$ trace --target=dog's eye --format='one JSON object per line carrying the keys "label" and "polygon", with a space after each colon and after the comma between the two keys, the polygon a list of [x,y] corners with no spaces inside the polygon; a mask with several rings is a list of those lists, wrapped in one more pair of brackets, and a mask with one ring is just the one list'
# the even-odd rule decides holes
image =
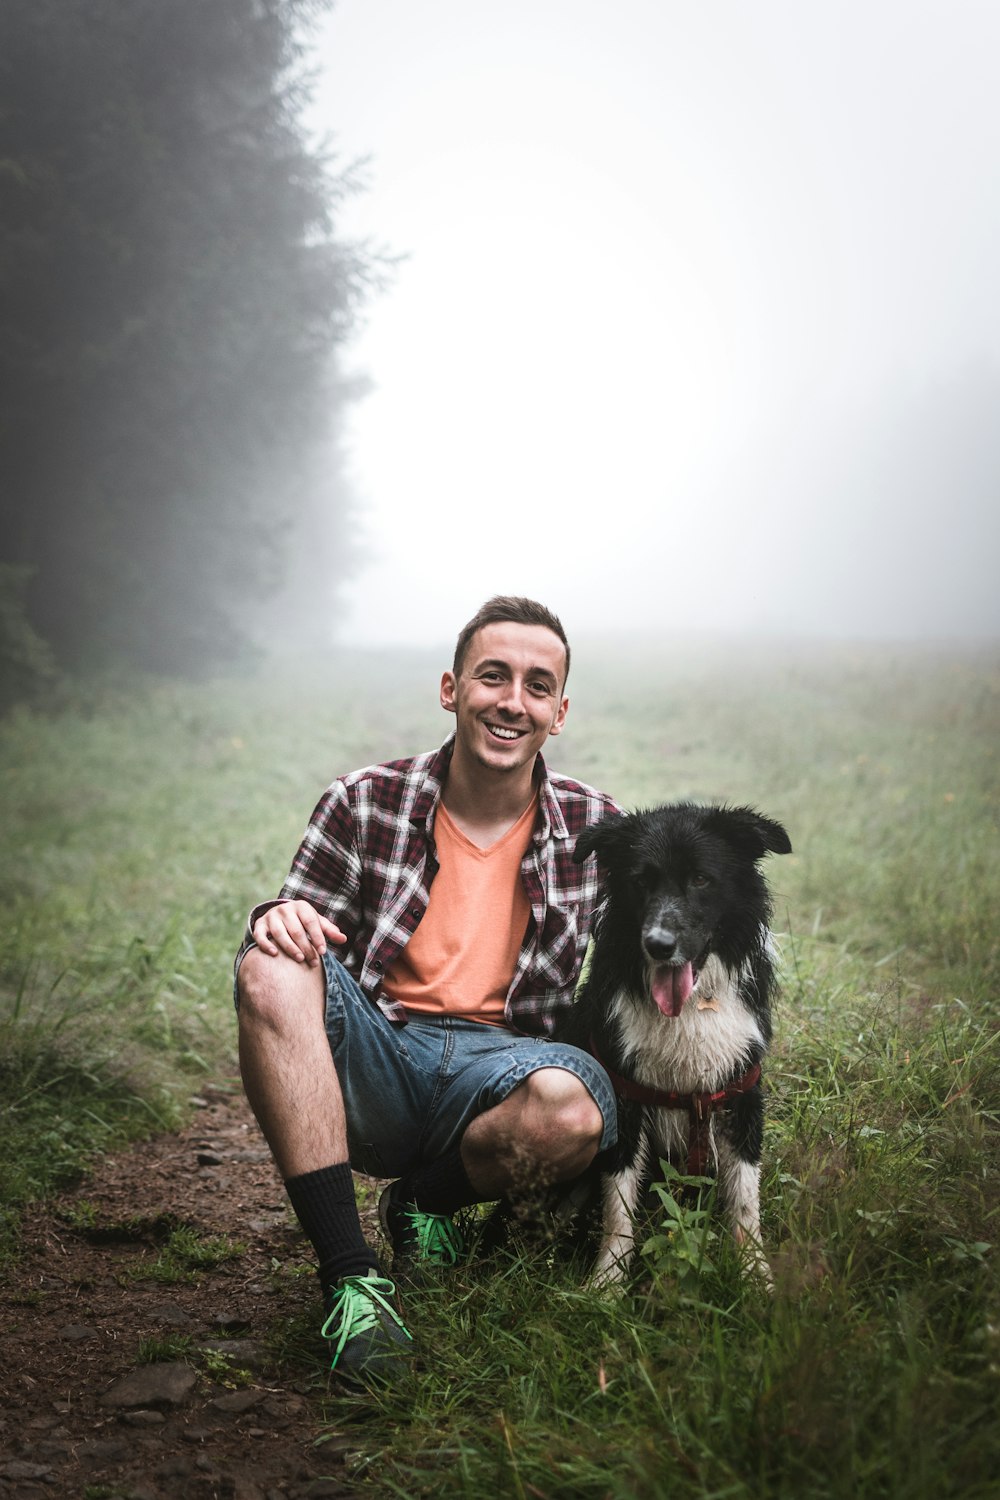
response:
{"label": "dog's eye", "polygon": [[689,883],[691,887],[699,889],[708,887],[710,883],[710,879],[706,875],[700,874],[694,874],[690,879]]}

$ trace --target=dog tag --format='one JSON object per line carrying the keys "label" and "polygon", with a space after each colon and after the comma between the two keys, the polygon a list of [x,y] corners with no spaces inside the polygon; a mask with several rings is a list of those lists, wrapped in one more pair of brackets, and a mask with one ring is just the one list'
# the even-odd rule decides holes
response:
{"label": "dog tag", "polygon": [[708,999],[703,999],[698,1001],[697,1007],[699,1011],[709,1010],[717,1012],[721,1009],[718,1000],[713,997]]}

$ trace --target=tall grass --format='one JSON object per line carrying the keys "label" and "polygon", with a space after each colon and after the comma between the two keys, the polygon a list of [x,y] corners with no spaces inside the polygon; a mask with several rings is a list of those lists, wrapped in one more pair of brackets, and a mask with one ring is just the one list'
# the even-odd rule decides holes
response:
{"label": "tall grass", "polygon": [[[575,1496],[988,1496],[1000,1471],[1000,1282],[998,1278],[998,770],[1000,666],[996,652],[857,648],[764,651],[690,643],[668,652],[626,642],[576,644],[569,721],[549,760],[635,805],[684,796],[754,803],[787,824],[795,854],[769,862],[784,977],[769,1077],[763,1221],[778,1286],[770,1300],[746,1288],[723,1241],[713,1247],[713,1269],[692,1282],[661,1240],[632,1296],[611,1303],[584,1292],[575,1271],[532,1249],[490,1268],[470,1267],[407,1296],[407,1315],[422,1348],[417,1374],[382,1405],[330,1396],[331,1463],[376,1494]],[[250,903],[278,887],[316,795],[335,772],[434,744],[450,726],[435,705],[440,660],[415,654],[329,662],[303,682],[272,671],[252,680],[185,687],[149,684],[7,719],[0,727],[0,810],[7,852],[0,870],[0,1193],[10,1212],[125,1134],[176,1121],[204,1075],[234,1070],[228,967]]]}

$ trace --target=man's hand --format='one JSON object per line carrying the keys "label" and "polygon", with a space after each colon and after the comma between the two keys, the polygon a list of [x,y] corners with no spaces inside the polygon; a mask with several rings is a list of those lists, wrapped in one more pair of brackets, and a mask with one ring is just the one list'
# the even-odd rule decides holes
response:
{"label": "man's hand", "polygon": [[346,935],[330,920],[318,912],[309,902],[300,899],[281,903],[272,907],[254,922],[252,934],[259,949],[270,956],[277,956],[279,951],[298,962],[316,965],[326,950],[327,943],[342,944],[347,941]]}

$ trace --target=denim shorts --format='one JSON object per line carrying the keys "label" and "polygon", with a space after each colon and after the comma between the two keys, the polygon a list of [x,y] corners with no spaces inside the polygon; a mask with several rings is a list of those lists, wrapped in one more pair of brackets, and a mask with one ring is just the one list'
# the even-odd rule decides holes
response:
{"label": "denim shorts", "polygon": [[607,1073],[593,1057],[576,1047],[543,1038],[524,1036],[481,1022],[434,1016],[395,1025],[367,999],[351,975],[329,951],[324,955],[327,983],[325,1023],[345,1103],[350,1159],[354,1169],[379,1177],[398,1177],[422,1163],[434,1160],[458,1144],[470,1120],[502,1101],[533,1072],[549,1066],[567,1070],[582,1080],[604,1117],[601,1149],[615,1144],[617,1129],[615,1096]]}

